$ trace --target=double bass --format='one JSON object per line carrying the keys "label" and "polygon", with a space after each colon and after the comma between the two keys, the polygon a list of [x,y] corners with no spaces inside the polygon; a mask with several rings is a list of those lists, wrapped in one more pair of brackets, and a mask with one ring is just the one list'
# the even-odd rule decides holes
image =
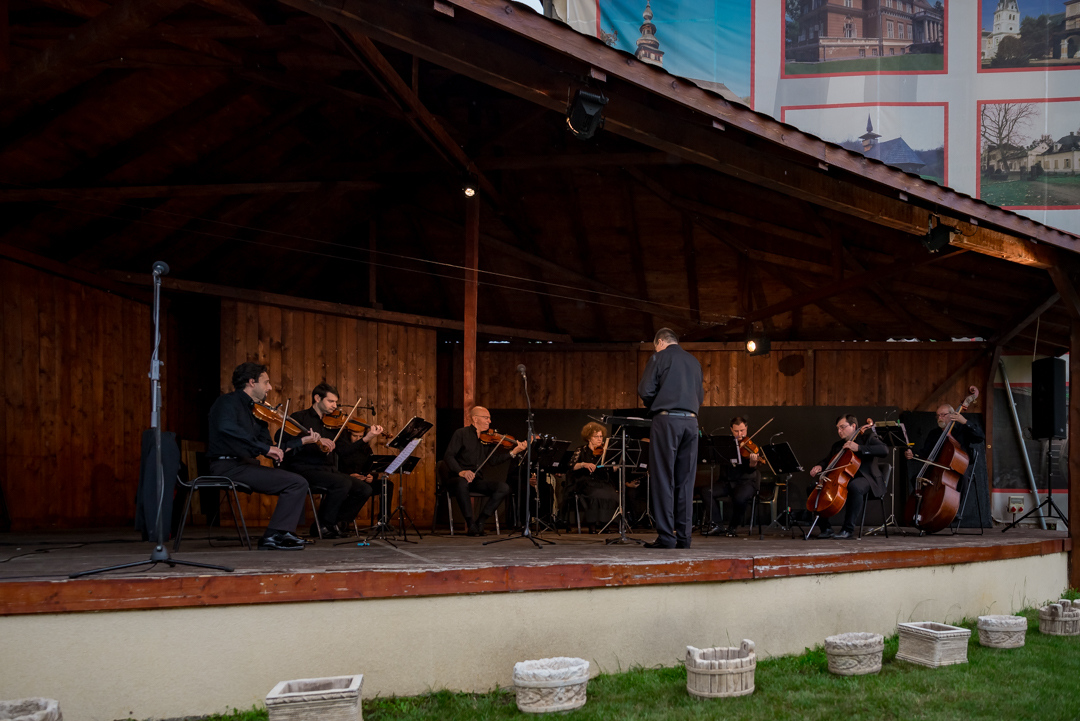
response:
{"label": "double bass", "polygon": [[[956,422],[951,420],[943,431],[929,456],[924,462],[915,479],[916,487],[913,495],[908,498],[905,510],[905,525],[913,526],[926,533],[933,533],[948,527],[956,517],[960,501],[959,485],[968,468],[970,461],[969,457],[962,449],[960,443],[950,434]],[[968,395],[956,412],[962,413],[977,400],[980,391],[971,385]]]}
{"label": "double bass", "polygon": [[[828,466],[819,473],[816,482],[807,499],[807,509],[818,516],[827,518],[837,514],[845,505],[848,493],[848,484],[858,473],[862,462],[854,452],[846,448],[841,448],[840,452],[833,457]],[[874,426],[874,421],[868,417],[866,425],[856,429],[845,442],[854,441],[861,433]]]}

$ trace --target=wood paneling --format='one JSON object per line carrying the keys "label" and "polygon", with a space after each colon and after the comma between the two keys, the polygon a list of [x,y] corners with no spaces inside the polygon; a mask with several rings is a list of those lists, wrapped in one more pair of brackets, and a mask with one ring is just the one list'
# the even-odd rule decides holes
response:
{"label": "wood paneling", "polygon": [[[269,400],[274,404],[290,399],[290,413],[310,406],[310,390],[323,381],[338,387],[342,403],[354,404],[359,396],[363,405],[375,405],[375,417],[363,410],[357,414],[368,422],[377,422],[393,434],[415,415],[435,422],[436,339],[434,330],[244,302],[222,298],[221,303],[221,390],[231,390],[231,372],[240,362],[251,361],[268,364],[274,391]],[[414,454],[422,458],[413,473],[406,477],[405,504],[418,525],[429,525],[434,511],[435,432],[430,432]],[[247,524],[265,524],[273,510],[276,497],[257,494],[241,499]],[[393,453],[379,440],[372,443],[375,453]]]}
{"label": "wood paneling", "polygon": [[[927,344],[875,344],[867,349],[839,347],[847,344],[809,344],[801,349],[797,343],[786,343],[766,356],[749,356],[745,351],[716,344],[695,344],[687,347],[702,364],[706,406],[896,405],[905,410],[933,410],[914,407],[956,370],[977,350],[954,347],[938,350]],[[527,366],[533,407],[554,409],[621,408],[641,406],[636,393],[637,382],[651,352],[636,345],[620,350],[608,345],[604,350],[486,350],[478,354],[478,402],[491,408],[525,408],[525,397],[515,369],[520,362]],[[984,386],[988,363],[978,363],[942,395],[942,400],[955,404],[964,398],[968,385]]]}
{"label": "wood paneling", "polygon": [[147,374],[152,341],[151,308],[145,304],[8,260],[0,260],[0,292],[2,299],[0,370],[4,390],[0,421],[4,442],[0,455],[0,477],[15,530],[127,524],[134,517],[142,432],[149,424],[150,396]]}

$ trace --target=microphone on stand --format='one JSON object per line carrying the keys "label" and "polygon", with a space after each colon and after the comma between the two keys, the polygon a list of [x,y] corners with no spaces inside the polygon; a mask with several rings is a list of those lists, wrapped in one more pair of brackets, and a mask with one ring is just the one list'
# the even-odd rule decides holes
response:
{"label": "microphone on stand", "polygon": [[170,271],[169,265],[163,261],[156,261],[152,267],[152,273],[156,276],[160,276],[167,275]]}
{"label": "microphone on stand", "polygon": [[776,433],[771,436],[770,439],[769,445],[773,445],[773,441],[778,437],[784,435],[784,432],[780,432]]}
{"label": "microphone on stand", "polygon": [[517,367],[517,371],[524,379],[526,376],[526,368],[524,364],[519,364]]}

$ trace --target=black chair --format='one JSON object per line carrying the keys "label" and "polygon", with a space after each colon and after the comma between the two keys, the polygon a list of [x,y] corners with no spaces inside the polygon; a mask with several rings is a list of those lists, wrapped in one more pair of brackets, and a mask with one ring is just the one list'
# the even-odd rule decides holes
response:
{"label": "black chair", "polygon": [[857,537],[862,538],[865,524],[866,508],[871,500],[878,500],[881,508],[883,521],[883,528],[886,538],[888,538],[887,523],[888,518],[885,511],[884,500],[888,495],[889,485],[893,469],[892,465],[882,464],[879,467],[883,477],[883,494],[880,496],[875,496],[871,491],[868,495],[865,503],[860,521],[859,536]]}

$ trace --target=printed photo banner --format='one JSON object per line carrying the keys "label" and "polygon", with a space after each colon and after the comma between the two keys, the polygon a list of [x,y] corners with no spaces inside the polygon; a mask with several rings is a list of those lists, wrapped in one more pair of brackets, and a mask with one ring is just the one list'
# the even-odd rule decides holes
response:
{"label": "printed photo banner", "polygon": [[821,138],[1080,236],[1080,0],[663,0],[554,0],[559,17],[576,29],[640,59]]}

